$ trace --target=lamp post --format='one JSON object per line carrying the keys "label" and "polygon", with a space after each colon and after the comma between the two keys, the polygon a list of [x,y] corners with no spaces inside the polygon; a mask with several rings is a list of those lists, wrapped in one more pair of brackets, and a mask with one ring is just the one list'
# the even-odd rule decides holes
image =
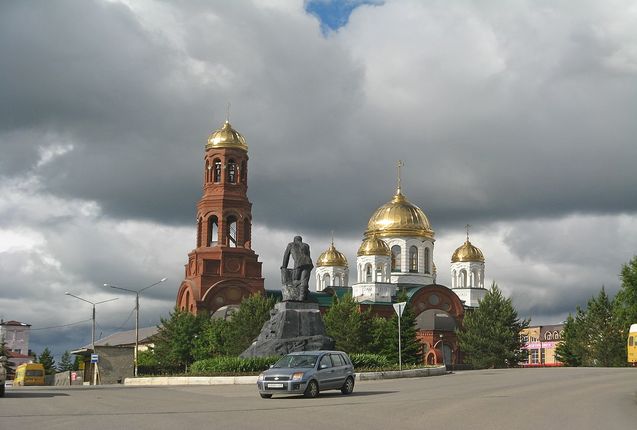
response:
{"label": "lamp post", "polygon": [[445,367],[446,370],[445,354],[444,351],[443,334],[439,334],[439,336],[440,340],[435,343],[433,347],[434,351],[439,342],[441,346],[440,347],[442,358],[443,364]]}
{"label": "lamp post", "polygon": [[[119,298],[114,298],[97,302],[93,302],[75,295],[69,292],[65,292],[65,295],[67,295],[88,303],[92,305],[92,341],[91,343],[92,353],[95,353],[95,338],[96,320],[96,316],[95,307],[96,305],[116,300]],[[96,364],[93,369],[92,381],[93,385],[96,385],[97,368]]]}
{"label": "lamp post", "polygon": [[108,287],[124,291],[133,293],[136,295],[135,302],[136,321],[135,328],[135,339],[134,362],[134,377],[138,377],[138,353],[139,331],[139,297],[140,293],[160,283],[164,282],[167,278],[165,277],[160,280],[139,290],[133,290],[105,283],[103,287]]}

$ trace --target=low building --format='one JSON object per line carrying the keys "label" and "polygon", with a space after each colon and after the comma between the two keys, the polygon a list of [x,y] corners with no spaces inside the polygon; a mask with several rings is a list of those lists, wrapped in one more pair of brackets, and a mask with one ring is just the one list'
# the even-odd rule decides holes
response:
{"label": "low building", "polygon": [[527,361],[519,363],[523,367],[539,367],[562,366],[562,363],[557,360],[555,352],[557,347],[562,341],[564,330],[564,324],[559,324],[555,325],[531,326],[525,329],[520,332],[520,338],[523,343],[523,348],[528,351]]}
{"label": "low building", "polygon": [[0,320],[0,341],[4,341],[8,354],[8,361],[12,364],[14,368],[22,364],[34,362],[35,357],[29,349],[29,341],[31,326],[30,324],[12,320],[8,321]]}
{"label": "low building", "polygon": [[[84,381],[93,381],[94,364],[90,362],[92,354],[97,354],[98,358],[97,369],[97,384],[110,384],[123,383],[124,379],[130,377],[134,377],[134,355],[136,330],[131,330],[112,334],[95,342],[95,349],[93,350],[91,344],[70,352],[83,358],[84,368],[82,377]],[[158,331],[158,327],[146,327],[139,329],[139,350],[143,351],[153,344],[152,338]]]}

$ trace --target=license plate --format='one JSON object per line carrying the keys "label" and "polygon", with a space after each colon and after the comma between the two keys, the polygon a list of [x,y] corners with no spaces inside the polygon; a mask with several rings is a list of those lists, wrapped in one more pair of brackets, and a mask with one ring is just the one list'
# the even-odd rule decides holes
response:
{"label": "license plate", "polygon": [[266,387],[271,388],[283,388],[284,385],[281,383],[270,383],[266,385],[268,386]]}

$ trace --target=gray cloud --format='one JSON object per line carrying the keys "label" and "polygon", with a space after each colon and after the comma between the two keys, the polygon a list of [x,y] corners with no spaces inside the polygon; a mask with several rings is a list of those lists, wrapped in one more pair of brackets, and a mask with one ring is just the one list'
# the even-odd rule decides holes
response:
{"label": "gray cloud", "polygon": [[[202,157],[206,136],[224,121],[226,102],[232,102],[231,122],[247,138],[250,149],[249,191],[255,222],[254,246],[264,264],[267,286],[275,289],[281,248],[296,232],[310,238],[315,256],[328,244],[331,229],[352,263],[369,215],[394,194],[396,159],[404,159],[403,189],[411,201],[425,210],[437,234],[436,263],[446,284],[449,255],[462,242],[461,227],[473,223],[488,259],[487,276],[500,282],[523,312],[548,319],[559,318],[604,285],[616,292],[618,267],[634,253],[637,176],[634,172],[637,98],[637,22],[623,7],[581,1],[575,10],[569,2],[497,4],[396,2],[354,9],[347,25],[324,36],[316,19],[303,11],[303,3],[225,2],[96,2],[13,2],[0,4],[0,147],[0,237],[12,246],[0,244],[0,289],[4,307],[23,297],[58,297],[62,288],[77,287],[77,292],[100,295],[103,281],[140,287],[165,275],[173,282],[149,293],[155,318],[171,309],[187,253],[194,244],[194,212],[201,188]],[[104,325],[117,328],[130,310],[119,300]],[[49,326],[41,308],[17,318]],[[69,302],[63,297],[46,303],[65,310]],[[60,330],[60,337],[80,333],[79,327]],[[72,323],[62,311],[56,317]]]}

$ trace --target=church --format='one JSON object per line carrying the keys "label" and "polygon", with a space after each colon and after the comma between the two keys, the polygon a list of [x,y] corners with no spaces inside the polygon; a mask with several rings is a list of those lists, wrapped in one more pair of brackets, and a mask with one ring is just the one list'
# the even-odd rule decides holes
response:
{"label": "church", "polygon": [[[350,293],[363,310],[370,308],[374,314],[389,318],[394,314],[393,304],[399,290],[407,294],[407,303],[415,313],[419,340],[424,344],[425,360],[428,364],[444,363],[454,364],[463,362],[454,330],[461,324],[466,311],[476,307],[487,291],[484,286],[485,259],[482,251],[470,242],[467,228],[467,240],[452,254],[450,266],[452,285],[448,287],[436,283],[437,268],[434,262],[435,235],[428,218],[418,206],[410,202],[402,192],[399,161],[397,188],[391,199],[372,213],[357,253],[355,281],[350,285],[349,262],[333,243],[317,258],[315,271],[316,291],[311,292],[309,300],[317,302],[323,311],[329,307],[334,296],[340,297]],[[177,307],[195,314],[204,313],[225,318],[245,298],[256,293],[281,297],[280,290],[265,290],[261,264],[251,245],[252,205],[248,199],[248,146],[244,137],[226,121],[221,128],[211,133],[206,144],[203,159],[203,194],[197,205],[197,229],[196,248],[189,252],[184,277],[177,294]]]}

